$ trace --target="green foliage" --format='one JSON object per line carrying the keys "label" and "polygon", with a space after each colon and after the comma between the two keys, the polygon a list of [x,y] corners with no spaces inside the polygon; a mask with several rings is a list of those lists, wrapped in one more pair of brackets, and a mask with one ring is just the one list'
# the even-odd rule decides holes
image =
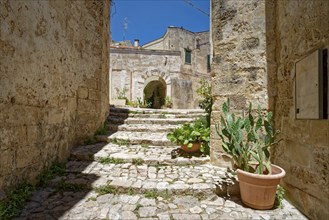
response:
{"label": "green foliage", "polygon": [[25,183],[19,185],[9,193],[6,199],[0,202],[0,219],[7,220],[7,219],[11,219],[17,215],[24,206],[26,202],[30,197],[35,189],[33,185]]}
{"label": "green foliage", "polygon": [[201,79],[200,82],[201,86],[196,90],[197,94],[201,96],[202,98],[199,102],[199,107],[203,109],[204,109],[207,114],[207,122],[209,127],[210,125],[210,118],[212,110],[213,101],[211,92],[212,88],[210,84],[204,79]]}
{"label": "green foliage", "polygon": [[144,148],[148,149],[149,147],[149,145],[144,143],[143,144],[142,142],[141,147]]}
{"label": "green foliage", "polygon": [[142,206],[139,202],[136,206],[135,210],[139,210]]}
{"label": "green foliage", "polygon": [[157,197],[161,197],[167,200],[170,196],[170,195],[167,191],[161,192],[160,192],[156,190],[149,190],[151,191],[146,191],[144,194],[145,198],[156,199]]}
{"label": "green foliage", "polygon": [[92,197],[94,196],[90,197],[86,200],[89,201],[97,201],[97,197]]}
{"label": "green foliage", "polygon": [[135,193],[134,189],[130,187],[128,190],[128,195],[135,195]]}
{"label": "green foliage", "polygon": [[109,127],[107,122],[106,122],[102,125],[104,126],[102,126],[96,130],[95,135],[104,135],[108,134],[109,130]]}
{"label": "green foliage", "polygon": [[164,107],[165,106],[167,108],[172,108],[173,103],[172,102],[172,101],[169,96],[166,96],[165,101]]}
{"label": "green foliage", "polygon": [[127,91],[128,93],[128,88],[126,87],[122,88],[122,90],[121,90],[117,87],[114,89],[116,90],[116,94],[118,99],[125,99],[127,103],[128,99],[126,96]]}
{"label": "green foliage", "polygon": [[[36,187],[34,185],[27,183],[22,183],[15,187],[14,189],[7,193],[7,198],[0,202],[0,219],[11,219],[17,215],[24,206],[26,202],[31,196]],[[37,176],[37,182],[36,186],[43,187],[47,186],[49,181],[56,176],[62,176],[65,172],[65,168],[64,164],[56,163],[49,168],[45,170]]]}
{"label": "green foliage", "polygon": [[278,208],[283,208],[283,202],[282,202],[284,198],[285,190],[282,186],[278,185],[276,193],[275,203],[275,207]]}
{"label": "green foliage", "polygon": [[154,190],[150,190],[150,191],[145,192],[144,196],[147,198],[154,198],[154,199],[158,197],[158,195],[157,191]]}
{"label": "green foliage", "polygon": [[120,146],[129,146],[130,145],[130,141],[128,140],[123,140],[114,138],[111,142],[111,143],[116,144]]}
{"label": "green foliage", "polygon": [[98,195],[112,194],[116,194],[118,193],[118,189],[117,189],[114,187],[109,185],[105,185],[105,186],[95,188],[96,193],[100,194]]}
{"label": "green foliage", "polygon": [[167,134],[167,138],[172,142],[181,145],[187,145],[188,148],[192,148],[193,144],[193,143],[197,143],[201,141],[202,147],[201,151],[205,151],[208,146],[210,139],[210,129],[207,125],[206,119],[203,117],[198,118],[195,122],[187,123],[176,129],[174,131]]}
{"label": "green foliage", "polygon": [[57,191],[69,191],[76,192],[83,191],[87,189],[87,186],[85,184],[81,184],[67,183],[63,180],[61,181],[57,184],[55,188],[56,188]]}
{"label": "green foliage", "polygon": [[65,165],[63,164],[58,163],[54,163],[50,168],[45,170],[40,174],[37,177],[38,182],[37,186],[43,187],[47,185],[49,181],[57,175],[58,176],[62,176],[65,172]]}
{"label": "green foliage", "polygon": [[140,158],[136,158],[138,159],[133,159],[132,162],[132,164],[136,165],[140,165],[144,164],[144,160]]}
{"label": "green foliage", "polygon": [[221,123],[216,125],[216,130],[222,141],[222,146],[225,151],[232,156],[233,160],[235,166],[245,171],[261,174],[271,172],[270,159],[270,146],[276,144],[275,139],[278,132],[274,132],[271,124],[272,112],[262,113],[260,107],[257,108],[256,114],[253,112],[251,102],[248,109],[247,116],[237,117],[232,113],[230,111],[230,100],[229,100],[223,104],[222,111],[224,115],[221,115]]}
{"label": "green foliage", "polygon": [[102,164],[120,164],[124,163],[124,160],[120,158],[105,157],[101,157],[98,159],[98,163],[99,162]]}
{"label": "green foliage", "polygon": [[87,145],[92,145],[98,143],[97,138],[96,140],[95,136],[93,136],[84,141],[84,144]]}

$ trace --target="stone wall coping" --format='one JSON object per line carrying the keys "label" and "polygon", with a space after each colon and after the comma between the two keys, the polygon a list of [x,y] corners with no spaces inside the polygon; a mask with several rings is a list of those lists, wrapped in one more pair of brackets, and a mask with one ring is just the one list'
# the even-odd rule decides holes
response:
{"label": "stone wall coping", "polygon": [[181,56],[181,52],[180,51],[176,51],[160,50],[147,50],[131,48],[110,48],[110,53],[127,54],[137,54],[154,55],[166,55],[177,56]]}

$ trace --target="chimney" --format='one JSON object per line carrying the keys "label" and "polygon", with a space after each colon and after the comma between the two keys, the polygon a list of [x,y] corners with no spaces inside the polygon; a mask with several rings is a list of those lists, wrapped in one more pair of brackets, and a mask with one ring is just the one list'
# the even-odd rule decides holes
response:
{"label": "chimney", "polygon": [[139,39],[135,39],[134,42],[134,47],[139,47]]}

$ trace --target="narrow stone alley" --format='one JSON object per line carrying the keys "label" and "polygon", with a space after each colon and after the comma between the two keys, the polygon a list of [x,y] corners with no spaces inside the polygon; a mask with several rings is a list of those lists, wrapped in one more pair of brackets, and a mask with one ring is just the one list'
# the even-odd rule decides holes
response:
{"label": "narrow stone alley", "polygon": [[166,138],[167,133],[183,123],[191,121],[205,113],[201,110],[172,110],[130,109],[110,108],[109,127],[110,135],[101,135],[96,138],[104,142],[74,148],[65,167],[65,173],[52,179],[47,186],[39,189],[35,192],[18,219],[125,219],[129,220],[140,219],[179,220],[184,219],[192,220],[197,219],[306,219],[298,210],[285,200],[283,201],[284,207],[264,211],[254,210],[243,205],[234,192],[223,193],[224,181],[233,177],[223,168],[217,167],[209,164],[209,156],[175,157],[171,152],[179,146],[174,146]]}

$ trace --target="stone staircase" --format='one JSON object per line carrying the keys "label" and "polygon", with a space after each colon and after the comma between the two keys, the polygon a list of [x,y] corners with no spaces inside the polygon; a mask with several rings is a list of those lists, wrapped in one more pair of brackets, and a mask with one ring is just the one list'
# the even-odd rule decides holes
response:
{"label": "stone staircase", "polygon": [[187,110],[159,109],[148,109],[132,108],[128,109],[120,108],[111,108],[110,110],[109,121],[111,134],[108,138],[109,142],[113,142],[113,140],[121,142],[128,142],[131,144],[146,144],[154,146],[176,146],[166,138],[167,133],[180,126],[185,123],[190,122],[201,116],[205,115],[204,111],[199,109]]}
{"label": "stone staircase", "polygon": [[233,178],[225,169],[209,164],[209,156],[198,157],[194,156],[173,158],[171,152],[178,147],[169,142],[166,138],[167,133],[183,123],[191,121],[205,114],[200,110],[168,110],[111,108],[109,119],[110,126],[108,135],[99,136],[98,139],[105,141],[96,144],[77,147],[72,150],[70,158],[66,165],[64,175],[55,177],[47,187],[40,189],[34,193],[31,200],[21,214],[20,219],[125,219],[129,220],[142,219],[157,219],[161,220],[182,219],[291,219],[306,219],[295,208],[284,200],[285,208],[263,211],[256,211],[244,206],[238,197],[234,196],[236,192],[234,187],[227,187],[227,181]]}
{"label": "stone staircase", "polygon": [[172,158],[171,152],[180,147],[170,142],[166,137],[169,132],[185,123],[190,122],[205,114],[203,110],[197,109],[182,110],[164,109],[151,109],[129,108],[115,108],[111,107],[108,120],[109,122],[109,135],[101,135],[97,137],[99,141],[110,142],[106,145],[99,152],[90,152],[94,147],[83,146],[74,149],[71,153],[71,159],[78,159],[85,158],[89,155],[93,155],[93,159],[97,159],[105,157],[109,157],[121,160],[130,163],[134,160],[142,161],[146,164],[150,164],[154,165],[159,164],[163,165],[188,164],[203,164],[209,162],[209,156],[185,158],[183,157]]}

